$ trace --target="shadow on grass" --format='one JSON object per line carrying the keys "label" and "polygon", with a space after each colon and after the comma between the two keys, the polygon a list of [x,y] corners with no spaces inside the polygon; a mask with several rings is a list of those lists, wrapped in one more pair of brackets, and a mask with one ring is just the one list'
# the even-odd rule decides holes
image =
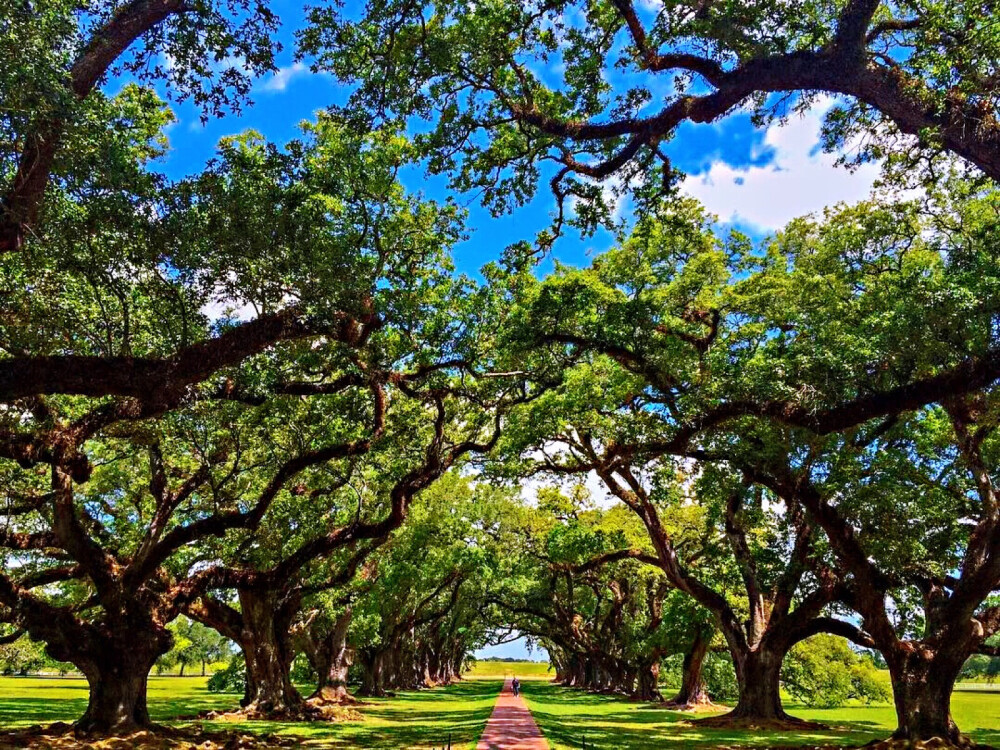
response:
{"label": "shadow on grass", "polygon": [[[502,684],[501,680],[477,680],[425,691],[403,692],[393,698],[369,700],[359,708],[363,720],[328,723],[255,721],[244,722],[176,720],[182,716],[191,716],[206,710],[232,708],[238,701],[238,695],[209,693],[203,684],[166,678],[150,682],[149,707],[152,721],[183,727],[198,724],[206,731],[237,731],[258,734],[274,734],[299,738],[300,746],[315,748],[371,748],[375,750],[441,747],[450,739],[455,750],[472,747],[482,733]],[[10,727],[76,721],[86,709],[88,689],[84,680],[55,681],[44,678],[25,678],[16,682],[0,677],[0,726]]]}
{"label": "shadow on grass", "polygon": [[978,728],[968,732],[978,743],[994,747],[1000,747],[1000,730],[993,728]]}
{"label": "shadow on grass", "polygon": [[291,723],[259,721],[235,723],[203,722],[205,730],[234,729],[256,733],[271,733],[299,737],[304,747],[355,748],[370,748],[377,750],[442,746],[450,739],[455,749],[472,746],[481,734],[492,711],[494,701],[502,683],[498,681],[475,681],[424,691],[402,692],[391,698],[369,699],[358,709],[365,718],[361,721],[348,721],[336,723]]}
{"label": "shadow on grass", "polygon": [[450,739],[455,748],[470,747],[478,740],[492,712],[496,697],[502,685],[500,681],[475,680],[461,683],[444,688],[415,692],[404,692],[391,699],[383,699],[362,708],[365,718],[364,722],[343,725],[337,733],[339,739],[359,747],[386,750],[400,748],[442,746]]}
{"label": "shadow on grass", "polygon": [[553,748],[579,748],[584,746],[598,750],[625,748],[632,750],[649,750],[667,748],[710,748],[733,745],[785,746],[806,745],[860,745],[885,734],[885,729],[880,723],[865,720],[853,721],[838,721],[831,731],[783,731],[749,733],[745,731],[702,727],[696,721],[706,714],[695,716],[662,708],[654,704],[633,702],[615,696],[597,695],[552,685],[524,684],[523,689],[534,717]]}
{"label": "shadow on grass", "polygon": [[62,698],[54,700],[44,698],[4,697],[0,698],[0,727],[10,727],[15,725],[48,724],[59,721],[72,722],[83,714],[87,705],[87,697],[85,692],[81,699]]}

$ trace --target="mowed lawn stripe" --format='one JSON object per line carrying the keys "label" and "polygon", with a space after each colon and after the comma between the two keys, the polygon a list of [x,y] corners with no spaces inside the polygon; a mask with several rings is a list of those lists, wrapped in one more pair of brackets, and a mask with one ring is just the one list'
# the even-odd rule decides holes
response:
{"label": "mowed lawn stripe", "polygon": [[[633,701],[617,696],[599,695],[537,681],[524,681],[521,690],[534,718],[553,750],[580,750],[585,739],[588,750],[668,750],[672,748],[708,749],[723,746],[758,746],[840,745],[859,746],[871,741],[888,737],[897,726],[892,704],[846,706],[829,709],[810,708],[790,702],[785,707],[794,716],[819,722],[831,727],[831,732],[752,732],[700,728],[691,715],[663,709],[654,704]],[[960,728],[978,742],[991,746],[1000,746],[1000,694],[959,690],[953,694],[952,713]]]}

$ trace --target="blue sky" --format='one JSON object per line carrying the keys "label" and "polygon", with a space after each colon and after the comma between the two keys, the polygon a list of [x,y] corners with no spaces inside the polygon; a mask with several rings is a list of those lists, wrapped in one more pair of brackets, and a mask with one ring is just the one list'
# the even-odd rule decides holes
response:
{"label": "blue sky", "polygon": [[[842,200],[855,201],[868,194],[877,169],[871,165],[854,174],[833,165],[834,157],[820,153],[817,147],[821,110],[830,104],[825,102],[804,118],[796,117],[786,126],[763,130],[753,127],[747,114],[738,112],[715,124],[683,126],[666,150],[676,166],[690,175],[683,186],[723,220],[759,237],[777,228],[792,217],[821,210],[823,206]],[[314,116],[315,112],[333,103],[343,103],[346,93],[329,75],[310,73],[307,62],[294,61],[294,30],[305,22],[301,0],[275,0],[273,7],[283,21],[279,37],[284,47],[278,58],[279,71],[255,82],[251,103],[241,113],[201,122],[199,111],[189,103],[173,104],[178,121],[168,131],[171,149],[161,168],[172,178],[198,172],[213,153],[219,138],[253,128],[280,145],[297,135],[299,123]],[[470,209],[470,238],[457,249],[456,260],[461,271],[474,273],[482,264],[497,257],[508,243],[531,237],[548,222],[555,203],[545,187],[531,204],[509,216],[494,219],[468,196],[454,196]],[[564,262],[581,265],[592,254],[606,248],[611,239],[605,234],[586,239],[569,234],[555,248],[555,257]],[[409,189],[422,191],[430,198],[443,198],[447,194],[444,179],[428,179],[416,169],[405,178]]]}
{"label": "blue sky", "polygon": [[511,642],[480,649],[474,653],[477,659],[494,658],[512,658],[522,660],[544,661],[548,659],[548,654],[544,649],[536,648],[529,652],[525,639],[521,638]]}

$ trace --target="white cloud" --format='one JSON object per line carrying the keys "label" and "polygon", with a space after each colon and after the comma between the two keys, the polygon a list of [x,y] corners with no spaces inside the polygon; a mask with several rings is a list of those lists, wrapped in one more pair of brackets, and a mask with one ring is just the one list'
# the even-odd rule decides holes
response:
{"label": "white cloud", "polygon": [[257,310],[249,303],[218,298],[201,307],[201,311],[212,323],[222,320],[245,322],[252,320],[257,317]]}
{"label": "white cloud", "polygon": [[[599,508],[608,509],[620,502],[610,491],[595,471],[591,470],[583,474],[567,475],[554,475],[544,474],[522,479],[519,485],[519,493],[522,500],[529,504],[534,504],[539,490],[545,487],[558,486],[566,490],[575,485],[583,484],[590,496],[590,500]],[[542,458],[542,452],[535,451],[530,454],[533,458]],[[557,450],[552,452],[558,454],[563,451]]]}
{"label": "white cloud", "polygon": [[714,162],[706,173],[687,177],[683,184],[684,190],[704,204],[708,210],[727,222],[747,224],[766,231],[781,228],[791,219],[819,211],[838,202],[854,202],[867,198],[880,171],[878,164],[867,164],[854,171],[836,165],[836,155],[823,153],[818,147],[820,130],[824,114],[832,103],[828,101],[825,105],[815,107],[803,116],[794,116],[785,124],[767,129],[764,146],[774,150],[774,161],[768,165],[736,168],[722,161]]}
{"label": "white cloud", "polygon": [[[256,307],[250,302],[234,295],[227,284],[219,282],[215,287],[213,297],[209,302],[202,306],[201,311],[209,320],[214,323],[220,320],[232,320],[242,322],[246,322],[256,318],[258,313]],[[228,279],[230,283],[235,282],[235,275],[231,272]]]}
{"label": "white cloud", "polygon": [[284,91],[293,79],[299,78],[310,74],[309,67],[299,61],[290,66],[280,68],[269,78],[265,80],[257,87],[259,91],[268,92],[280,92]]}
{"label": "white cloud", "polygon": [[593,470],[582,476],[576,475],[569,477],[554,477],[550,476],[534,477],[522,480],[519,485],[519,493],[522,501],[533,505],[539,490],[545,487],[559,486],[567,489],[576,484],[582,483],[590,494],[591,499],[598,507],[606,509],[611,507],[618,503],[618,499],[611,494],[604,483]]}

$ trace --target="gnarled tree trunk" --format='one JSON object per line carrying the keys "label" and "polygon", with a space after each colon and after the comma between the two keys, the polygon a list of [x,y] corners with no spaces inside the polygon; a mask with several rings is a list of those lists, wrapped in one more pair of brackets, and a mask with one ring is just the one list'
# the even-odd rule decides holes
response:
{"label": "gnarled tree trunk", "polygon": [[685,654],[682,667],[682,682],[678,692],[666,705],[672,709],[685,711],[692,710],[712,704],[704,682],[703,671],[704,662],[710,647],[711,637],[699,631],[696,635],[691,646]]}
{"label": "gnarled tree trunk", "polygon": [[663,700],[658,688],[660,669],[659,659],[651,663],[642,665],[639,669],[632,697],[638,700],[650,702],[658,702]]}
{"label": "gnarled tree trunk", "polygon": [[119,627],[107,626],[102,638],[82,638],[80,643],[92,646],[84,652],[49,646],[48,652],[55,658],[74,663],[86,677],[89,687],[89,697],[87,709],[75,727],[84,732],[119,734],[150,726],[150,720],[147,707],[147,685],[148,675],[158,657],[169,651],[172,641],[170,633],[164,628],[149,628],[121,623]]}
{"label": "gnarled tree trunk", "polygon": [[367,697],[385,697],[387,693],[385,685],[385,651],[368,651],[362,654],[361,665],[362,679],[358,694]]}
{"label": "gnarled tree trunk", "polygon": [[565,686],[572,687],[585,687],[587,684],[587,673],[588,673],[586,660],[582,654],[575,652],[570,655],[570,667],[568,677],[569,679]]}
{"label": "gnarled tree trunk", "polygon": [[636,686],[638,682],[638,676],[639,670],[631,665],[623,664],[620,668],[620,673],[617,675],[614,686],[616,691],[626,695],[630,695],[636,692]]}
{"label": "gnarled tree trunk", "polygon": [[754,649],[733,654],[739,688],[739,696],[737,704],[732,711],[722,716],[700,720],[700,723],[710,726],[732,726],[759,728],[814,727],[819,726],[790,716],[783,709],[780,694],[780,673],[783,659],[789,647],[782,641],[774,642],[766,638]]}
{"label": "gnarled tree trunk", "polygon": [[739,685],[739,697],[736,707],[727,716],[734,719],[742,719],[751,721],[784,721],[790,718],[783,709],[780,696],[780,670],[784,654],[771,649],[759,648],[742,657],[736,665]]}
{"label": "gnarled tree trunk", "polygon": [[429,684],[440,684],[448,681],[445,675],[446,670],[444,664],[445,660],[442,657],[443,649],[438,645],[432,645],[428,644],[425,649],[426,678]]}
{"label": "gnarled tree trunk", "polygon": [[78,664],[89,682],[89,697],[87,710],[75,726],[82,731],[113,734],[126,732],[151,725],[147,707],[147,684],[148,674],[158,655],[151,656],[139,649],[126,652],[119,652],[108,658],[102,658],[99,663]]}
{"label": "gnarled tree trunk", "polygon": [[557,653],[554,649],[550,649],[550,662],[553,668],[554,672],[553,682],[558,683],[564,683],[568,678],[568,671],[566,665],[566,661],[564,657],[561,653]]}
{"label": "gnarled tree trunk", "polygon": [[313,666],[317,673],[317,687],[309,699],[330,703],[342,703],[354,701],[347,689],[348,672],[353,660],[353,651],[348,647],[347,638],[352,616],[352,610],[348,609],[335,620],[332,630],[311,650],[309,656]]}
{"label": "gnarled tree trunk", "polygon": [[966,656],[963,649],[961,654],[935,652],[908,644],[901,644],[894,654],[887,655],[898,725],[892,738],[918,741],[940,738],[956,744],[961,741],[961,734],[950,713],[950,702],[955,683]]}
{"label": "gnarled tree trunk", "polygon": [[456,651],[456,653],[452,655],[449,665],[450,677],[451,681],[455,681],[462,680],[462,670],[466,660],[466,651],[464,646]]}
{"label": "gnarled tree trunk", "polygon": [[242,617],[242,629],[240,641],[247,669],[247,692],[244,702],[247,711],[271,715],[297,713],[303,709],[303,699],[291,682],[290,671],[293,655],[288,643],[291,615],[295,608],[287,605],[278,592],[267,589],[241,589],[239,593]]}

